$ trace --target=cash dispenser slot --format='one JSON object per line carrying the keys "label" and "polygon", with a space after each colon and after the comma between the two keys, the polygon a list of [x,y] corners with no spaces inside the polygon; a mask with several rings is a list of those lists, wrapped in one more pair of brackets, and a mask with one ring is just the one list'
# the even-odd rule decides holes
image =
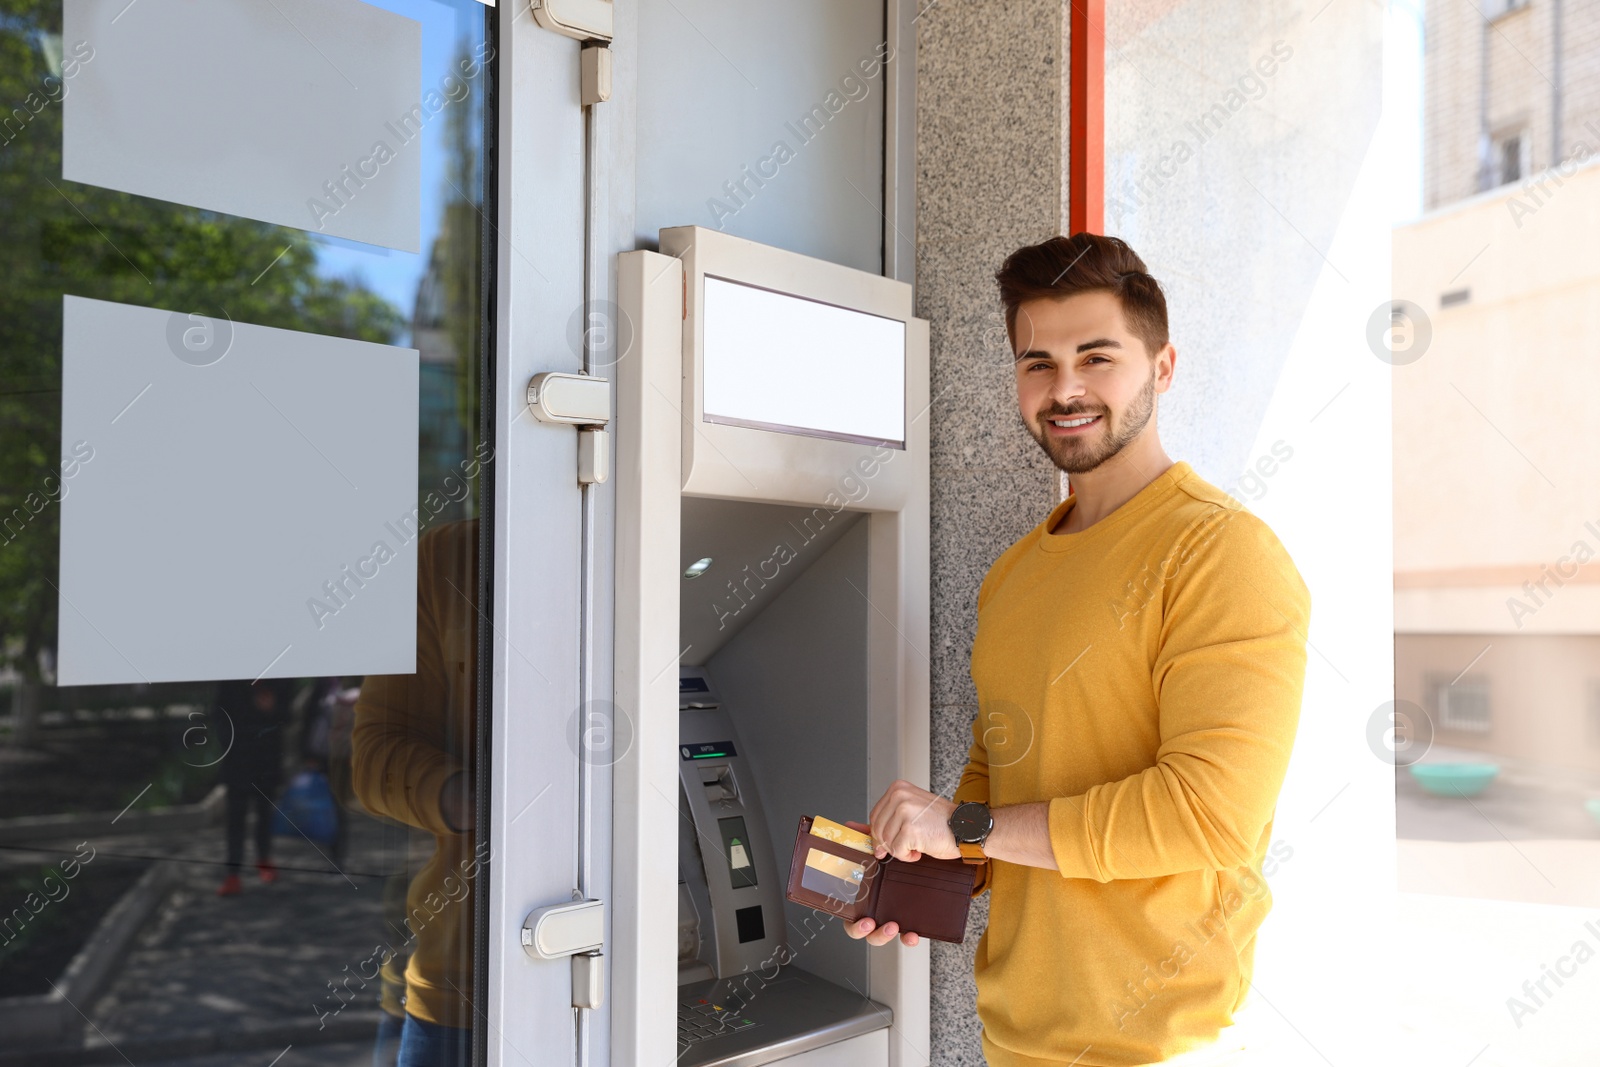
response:
{"label": "cash dispenser slot", "polygon": [[708,803],[715,805],[721,803],[730,803],[737,806],[739,800],[738,791],[731,765],[701,767],[701,777]]}

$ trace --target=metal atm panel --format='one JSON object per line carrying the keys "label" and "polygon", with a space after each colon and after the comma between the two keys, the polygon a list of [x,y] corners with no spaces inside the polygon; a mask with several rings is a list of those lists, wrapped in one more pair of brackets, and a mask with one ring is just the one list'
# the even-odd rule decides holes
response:
{"label": "metal atm panel", "polygon": [[740,746],[732,715],[722,704],[703,668],[680,668],[680,770],[679,915],[678,1064],[684,1067],[754,1067],[792,1057],[889,1026],[893,1018],[890,1008],[806,972],[792,963],[786,936],[782,874],[788,862],[780,863],[768,830],[758,788]]}
{"label": "metal atm panel", "polygon": [[680,783],[696,831],[691,841],[705,876],[706,890],[715,920],[708,926],[709,958],[704,959],[720,974],[737,974],[779,962],[778,953],[783,943],[783,893],[774,873],[777,869],[764,815],[746,760],[739,756],[731,725],[721,708],[689,708],[680,711]]}

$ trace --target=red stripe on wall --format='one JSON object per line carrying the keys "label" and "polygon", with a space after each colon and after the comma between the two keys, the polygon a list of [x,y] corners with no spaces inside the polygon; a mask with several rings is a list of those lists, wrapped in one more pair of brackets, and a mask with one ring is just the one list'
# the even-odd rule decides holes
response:
{"label": "red stripe on wall", "polygon": [[1086,231],[1098,234],[1104,232],[1104,140],[1105,0],[1071,0],[1069,22],[1069,102],[1068,221],[1069,233]]}

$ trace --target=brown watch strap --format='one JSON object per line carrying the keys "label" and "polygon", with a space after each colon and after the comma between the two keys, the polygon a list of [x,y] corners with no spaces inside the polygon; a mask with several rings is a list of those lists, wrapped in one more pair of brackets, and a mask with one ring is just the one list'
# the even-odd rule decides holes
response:
{"label": "brown watch strap", "polygon": [[986,862],[987,858],[982,849],[982,845],[978,843],[958,842],[958,846],[963,862],[970,864],[976,864]]}

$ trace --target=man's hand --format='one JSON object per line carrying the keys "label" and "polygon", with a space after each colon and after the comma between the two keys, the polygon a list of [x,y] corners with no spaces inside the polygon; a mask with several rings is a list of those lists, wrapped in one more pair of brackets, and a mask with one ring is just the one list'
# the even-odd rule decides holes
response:
{"label": "man's hand", "polygon": [[[897,922],[891,921],[885,924],[881,929],[877,929],[874,920],[869,917],[864,917],[854,922],[844,924],[845,932],[853,939],[866,938],[871,946],[881,946],[890,942],[899,934],[900,939],[907,947],[919,944],[919,936],[913,932],[900,933]],[[846,820],[845,825],[863,832],[869,832],[870,828],[867,824]]]}
{"label": "man's hand", "polygon": [[878,847],[876,853],[879,859],[892,854],[896,859],[913,862],[926,855],[936,858],[960,859],[961,853],[947,822],[956,805],[953,801],[923,789],[905,780],[896,780],[886,791],[871,811],[871,836]]}
{"label": "man's hand", "polygon": [[851,938],[859,940],[865,937],[872,946],[882,946],[893,940],[898,933],[904,945],[911,946],[919,945],[919,936],[913,932],[900,933],[896,922],[892,920],[876,931],[874,920],[868,916],[854,922],[845,924],[844,929]]}

